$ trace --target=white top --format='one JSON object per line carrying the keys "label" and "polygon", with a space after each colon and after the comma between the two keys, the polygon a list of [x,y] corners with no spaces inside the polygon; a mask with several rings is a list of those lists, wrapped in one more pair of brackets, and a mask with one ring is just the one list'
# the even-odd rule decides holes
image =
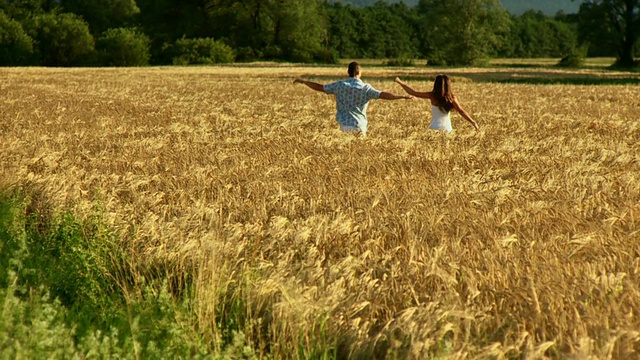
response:
{"label": "white top", "polygon": [[452,125],[451,123],[450,112],[444,113],[438,106],[432,105],[432,116],[431,123],[429,128],[431,129],[438,130],[442,131],[446,133],[453,131]]}

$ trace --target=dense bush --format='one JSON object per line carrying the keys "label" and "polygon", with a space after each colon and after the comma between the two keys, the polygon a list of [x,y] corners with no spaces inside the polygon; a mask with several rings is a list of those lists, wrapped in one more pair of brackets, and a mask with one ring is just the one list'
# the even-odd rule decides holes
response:
{"label": "dense bush", "polygon": [[566,67],[573,68],[580,67],[584,66],[588,50],[588,44],[578,47],[574,48],[569,54],[561,58],[561,59],[557,65],[561,67]]}
{"label": "dense bush", "polygon": [[116,28],[106,30],[98,40],[96,46],[100,55],[100,64],[110,66],[141,66],[148,65],[150,59],[149,38],[144,34],[133,29],[127,28]]}
{"label": "dense bush", "polygon": [[414,60],[412,59],[402,58],[398,58],[396,59],[390,59],[386,61],[383,65],[390,66],[396,66],[405,67],[414,66]]}
{"label": "dense bush", "polygon": [[235,56],[233,51],[230,47],[219,41],[209,38],[199,38],[191,39],[183,38],[175,41],[173,63],[175,65],[205,64],[230,63],[234,61]]}
{"label": "dense bush", "polygon": [[95,55],[95,45],[93,36],[89,33],[89,28],[86,22],[76,15],[67,13],[60,14],[50,13],[46,13],[34,17],[24,22],[29,35],[34,39],[36,46],[36,54],[38,55],[40,64],[46,66],[72,66],[87,65],[91,64]]}
{"label": "dense bush", "polygon": [[26,33],[23,29],[21,24],[16,21],[9,19],[3,11],[0,11],[0,66],[26,65],[30,62],[33,54],[33,41]]}

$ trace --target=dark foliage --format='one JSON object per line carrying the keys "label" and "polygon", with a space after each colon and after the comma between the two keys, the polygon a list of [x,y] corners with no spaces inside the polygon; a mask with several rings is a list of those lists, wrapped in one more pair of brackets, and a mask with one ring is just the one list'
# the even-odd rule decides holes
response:
{"label": "dark foliage", "polygon": [[[339,58],[355,59],[362,58],[382,59],[389,64],[411,64],[450,65],[481,65],[492,57],[521,58],[551,57],[568,59],[565,63],[576,64],[576,50],[589,44],[587,56],[617,56],[619,65],[633,65],[637,50],[639,1],[633,1],[624,8],[632,17],[614,16],[613,9],[620,9],[620,0],[560,2],[537,2],[537,10],[524,10],[524,1],[468,0],[457,2],[438,0],[378,1],[271,0],[98,0],[89,2],[77,0],[17,0],[0,3],[0,13],[4,14],[0,26],[0,65],[78,66],[83,65],[115,66],[213,63],[217,62],[275,60],[279,61],[335,63]],[[180,39],[207,39],[207,47],[200,46],[198,41],[187,51]],[[213,43],[219,58],[224,53],[223,60],[213,60],[214,56],[200,53],[213,51]],[[549,15],[553,4],[561,9],[554,15]],[[566,12],[575,10],[580,5],[578,14]]]}

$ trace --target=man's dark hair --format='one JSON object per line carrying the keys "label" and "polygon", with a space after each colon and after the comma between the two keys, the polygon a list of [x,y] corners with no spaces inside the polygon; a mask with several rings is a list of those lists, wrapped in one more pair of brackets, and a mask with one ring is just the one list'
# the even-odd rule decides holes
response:
{"label": "man's dark hair", "polygon": [[351,77],[355,77],[356,75],[360,73],[360,65],[358,62],[354,61],[348,65],[348,75]]}

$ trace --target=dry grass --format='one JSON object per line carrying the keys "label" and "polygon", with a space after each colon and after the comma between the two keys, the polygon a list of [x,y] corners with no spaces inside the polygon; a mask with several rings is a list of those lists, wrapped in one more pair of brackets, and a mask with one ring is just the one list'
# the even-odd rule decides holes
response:
{"label": "dry grass", "polygon": [[[324,82],[344,76],[343,67],[262,66],[125,69],[55,69],[21,68],[0,70],[2,101],[0,109],[0,168],[5,182],[41,184],[56,204],[83,214],[102,208],[114,227],[134,233],[128,244],[142,266],[163,266],[167,272],[195,274],[198,325],[215,344],[222,330],[215,325],[225,296],[233,296],[247,308],[244,332],[262,350],[294,357],[287,348],[313,348],[318,332],[338,341],[338,356],[365,351],[377,357],[394,354],[401,358],[640,358],[640,103],[637,85],[604,86],[487,84],[473,81],[484,69],[455,69],[454,88],[463,104],[477,119],[482,131],[476,133],[458,116],[454,116],[455,135],[427,131],[428,109],[424,101],[374,101],[369,108],[369,133],[366,140],[337,132],[332,98],[290,82],[304,73]],[[408,78],[415,88],[427,90],[434,74],[428,70],[405,68],[364,68],[363,77],[381,90],[402,91],[392,80],[396,75]],[[581,69],[582,75],[620,76]],[[510,69],[491,70],[511,75]]]}

